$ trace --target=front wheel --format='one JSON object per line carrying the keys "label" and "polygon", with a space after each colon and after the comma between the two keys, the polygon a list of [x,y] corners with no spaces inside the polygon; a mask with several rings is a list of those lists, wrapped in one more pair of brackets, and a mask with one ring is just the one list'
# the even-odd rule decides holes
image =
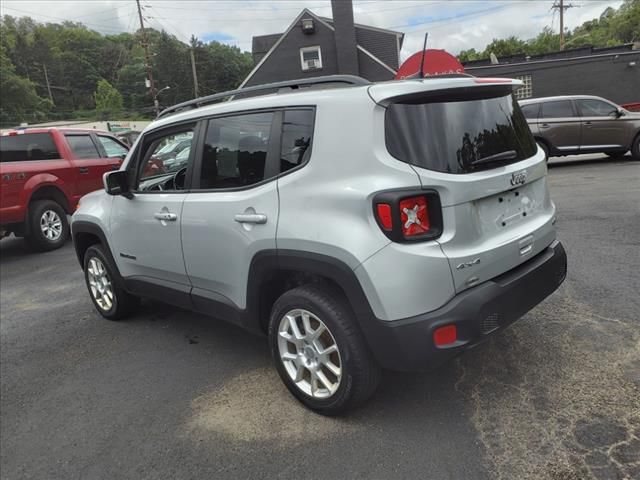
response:
{"label": "front wheel", "polygon": [[371,396],[379,382],[380,368],[372,357],[358,328],[353,314],[341,294],[327,287],[316,285],[308,285],[293,289],[283,294],[273,306],[269,327],[269,343],[278,373],[290,392],[305,406],[323,415],[336,415],[358,406]]}
{"label": "front wheel", "polygon": [[119,320],[126,317],[137,306],[139,299],[123,290],[116,282],[116,271],[105,254],[102,245],[92,245],[87,250],[84,257],[84,268],[85,280],[92,302],[99,313],[105,318],[111,320]]}

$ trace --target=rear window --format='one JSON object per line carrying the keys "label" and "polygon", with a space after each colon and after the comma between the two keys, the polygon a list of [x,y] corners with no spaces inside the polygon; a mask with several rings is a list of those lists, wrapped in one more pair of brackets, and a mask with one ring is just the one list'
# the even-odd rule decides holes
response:
{"label": "rear window", "polygon": [[522,112],[527,119],[536,119],[538,116],[539,108],[539,104],[535,103],[533,104],[522,105],[521,108]]}
{"label": "rear window", "polygon": [[70,147],[77,159],[95,159],[100,158],[97,148],[90,136],[91,135],[66,135],[66,137]]}
{"label": "rear window", "polygon": [[52,137],[49,133],[27,133],[0,137],[0,162],[15,162],[20,161],[43,160],[59,159],[60,157]]}
{"label": "rear window", "polygon": [[461,92],[430,98],[414,99],[406,103],[393,103],[387,109],[385,120],[386,146],[391,155],[404,162],[434,171],[457,174],[489,169],[516,162],[532,156],[536,153],[536,145],[520,107],[511,93],[505,95],[504,88],[497,93],[495,89],[483,90],[477,88],[471,93]]}

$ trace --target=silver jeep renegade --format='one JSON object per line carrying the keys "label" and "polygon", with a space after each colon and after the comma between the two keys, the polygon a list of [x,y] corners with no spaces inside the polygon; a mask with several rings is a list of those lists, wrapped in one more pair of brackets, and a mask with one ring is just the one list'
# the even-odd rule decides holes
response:
{"label": "silver jeep renegade", "polygon": [[566,254],[555,233],[556,211],[549,195],[544,151],[538,148],[512,92],[520,81],[457,76],[375,83],[351,76],[330,76],[247,88],[193,100],[168,109],[140,135],[120,170],[104,175],[105,190],[86,195],[72,218],[72,236],[91,298],[101,316],[113,320],[126,317],[143,297],[151,297],[218,318],[267,336],[278,373],[291,393],[307,407],[324,414],[336,414],[365,401],[376,389],[381,369],[420,370],[437,366],[512,323],[557,289],[566,276]]}

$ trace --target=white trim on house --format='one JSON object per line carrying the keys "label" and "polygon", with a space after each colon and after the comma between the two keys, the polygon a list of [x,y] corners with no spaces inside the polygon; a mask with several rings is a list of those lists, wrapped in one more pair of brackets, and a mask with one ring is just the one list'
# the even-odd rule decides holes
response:
{"label": "white trim on house", "polygon": [[260,68],[266,60],[281,43],[284,39],[291,31],[296,25],[299,20],[306,14],[310,14],[317,18],[312,12],[305,8],[294,20],[287,29],[281,36],[273,45],[262,58],[260,61],[251,71],[239,86],[238,88],[243,88],[244,86]]}
{"label": "white trim on house", "polygon": [[389,71],[395,75],[398,72],[392,68],[385,63],[370,52],[359,45],[357,45],[357,49],[361,51],[368,56],[373,60],[378,63]]}
{"label": "white trim on house", "polygon": [[[322,57],[321,48],[319,45],[313,46],[303,47],[299,49],[300,54],[301,68],[303,71],[316,70],[322,69]],[[317,62],[318,64],[314,67],[310,67],[306,65],[304,57],[304,53],[308,52],[317,52],[318,57]]]}
{"label": "white trim on house", "polygon": [[[243,88],[269,57],[298,23],[304,15],[310,15],[320,23],[335,32],[335,28],[320,17],[313,13],[309,9],[305,8],[294,20],[286,30],[267,52],[261,59],[259,63],[255,66],[239,86],[238,88]],[[361,51],[375,61],[395,75],[397,72],[370,52],[356,43],[357,50]],[[397,32],[389,31],[382,29],[378,29],[383,31],[393,33],[398,35],[398,39],[405,34]],[[354,24],[354,26],[375,29],[378,27],[368,27],[358,24]]]}

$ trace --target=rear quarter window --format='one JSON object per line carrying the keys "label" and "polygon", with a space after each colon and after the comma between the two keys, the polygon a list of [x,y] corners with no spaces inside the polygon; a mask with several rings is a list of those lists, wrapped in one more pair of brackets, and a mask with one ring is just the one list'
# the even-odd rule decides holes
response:
{"label": "rear quarter window", "polygon": [[410,103],[393,103],[387,109],[385,120],[385,132],[387,149],[391,155],[400,160],[413,165],[435,171],[456,174],[460,174],[489,169],[523,160],[536,154],[536,145],[525,118],[517,102],[510,91],[490,89],[481,92],[479,88],[471,91],[454,93],[430,98],[412,99]]}
{"label": "rear quarter window", "polygon": [[60,159],[60,155],[50,133],[26,133],[17,135],[5,136],[0,136],[0,162],[11,162]]}

